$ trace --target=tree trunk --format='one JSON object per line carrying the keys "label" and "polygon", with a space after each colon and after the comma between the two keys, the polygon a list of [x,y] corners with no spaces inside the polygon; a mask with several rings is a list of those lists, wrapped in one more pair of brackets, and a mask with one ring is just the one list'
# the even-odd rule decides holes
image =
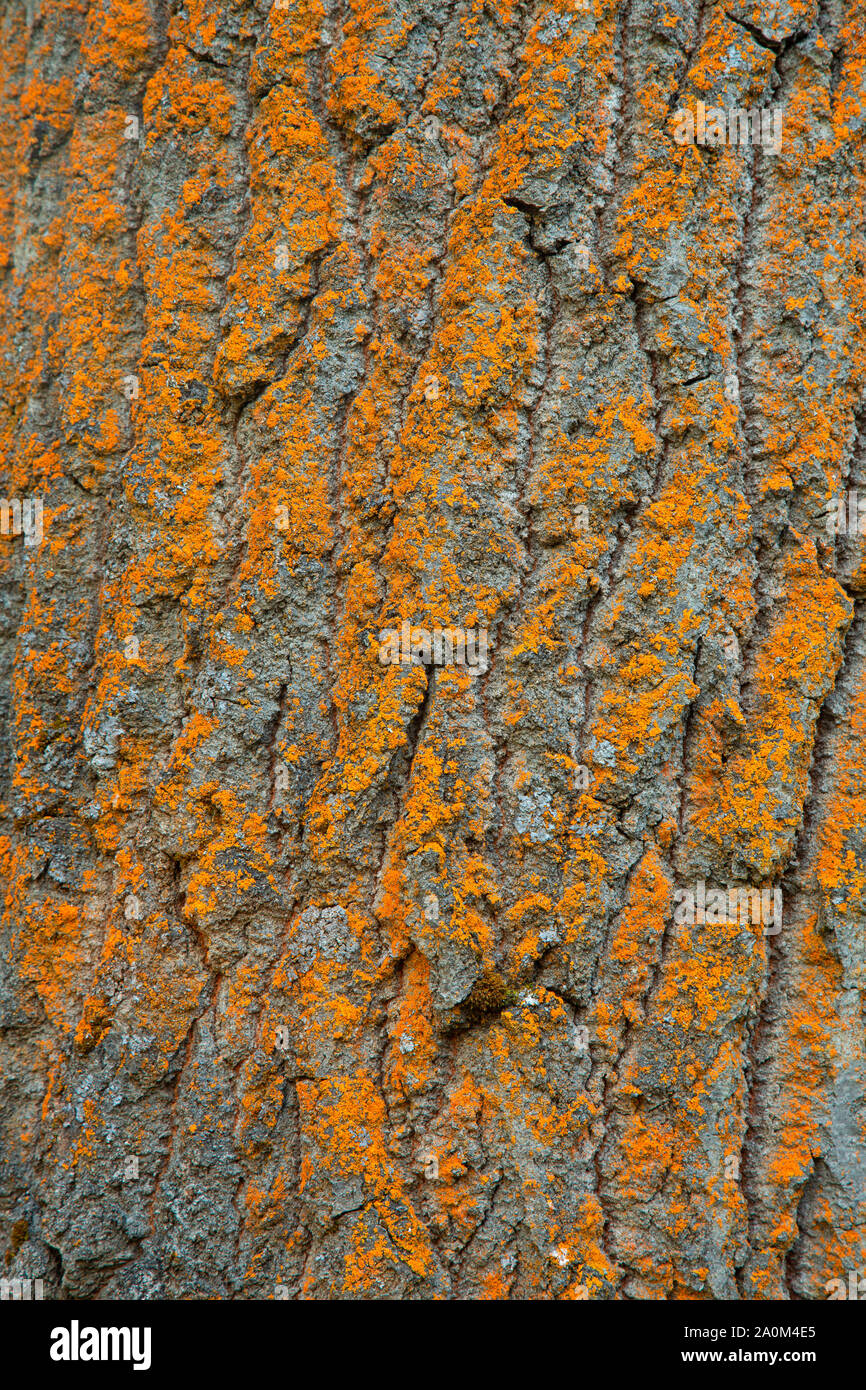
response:
{"label": "tree trunk", "polygon": [[0,216],[2,556],[3,1145],[9,1214],[0,1231],[6,1277],[43,1278],[47,1298],[825,1299],[866,1264],[863,1161],[866,771],[864,190],[864,9],[846,1],[764,4],[358,0],[10,0],[4,13]]}

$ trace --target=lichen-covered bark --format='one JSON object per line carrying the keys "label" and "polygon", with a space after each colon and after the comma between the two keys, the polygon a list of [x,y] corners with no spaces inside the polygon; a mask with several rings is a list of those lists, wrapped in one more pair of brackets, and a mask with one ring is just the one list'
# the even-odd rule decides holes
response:
{"label": "lichen-covered bark", "polygon": [[[1,18],[0,491],[45,503],[42,539],[2,535],[2,1071],[5,1276],[42,1277],[51,1297],[813,1299],[866,1263],[863,989],[866,984],[866,574],[862,536],[828,532],[827,504],[866,485],[865,236],[866,12],[858,0],[282,0],[8,0]],[[677,144],[673,115],[697,105],[783,110],[783,147]],[[487,630],[488,667],[380,662],[380,632],[403,625]],[[782,928],[674,914],[697,883],[782,889]]]}

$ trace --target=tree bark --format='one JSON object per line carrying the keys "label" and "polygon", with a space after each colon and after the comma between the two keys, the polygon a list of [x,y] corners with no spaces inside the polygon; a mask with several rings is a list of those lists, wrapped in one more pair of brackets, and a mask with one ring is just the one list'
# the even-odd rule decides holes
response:
{"label": "tree bark", "polygon": [[0,404],[3,593],[0,806],[5,1271],[62,1298],[823,1299],[866,1264],[864,1053],[866,706],[864,384],[864,8],[846,0],[485,3],[406,0],[10,0],[3,14]]}

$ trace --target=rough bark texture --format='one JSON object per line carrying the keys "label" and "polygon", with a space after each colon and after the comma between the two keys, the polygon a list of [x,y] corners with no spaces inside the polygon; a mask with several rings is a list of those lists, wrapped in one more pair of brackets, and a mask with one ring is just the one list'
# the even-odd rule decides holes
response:
{"label": "rough bark texture", "polygon": [[[5,498],[44,498],[44,536],[2,535],[3,1159],[2,1275],[43,1277],[50,1297],[812,1299],[866,1264],[863,1017],[866,842],[866,640],[863,538],[828,533],[827,502],[866,483],[863,237],[866,14],[854,0],[593,0],[459,0],[50,0],[6,0],[2,33],[0,441]],[[673,113],[697,104],[783,110],[784,148],[677,145]],[[379,661],[379,633],[402,624],[488,629],[488,670]],[[699,883],[782,888],[784,925],[674,919],[676,894]]]}

